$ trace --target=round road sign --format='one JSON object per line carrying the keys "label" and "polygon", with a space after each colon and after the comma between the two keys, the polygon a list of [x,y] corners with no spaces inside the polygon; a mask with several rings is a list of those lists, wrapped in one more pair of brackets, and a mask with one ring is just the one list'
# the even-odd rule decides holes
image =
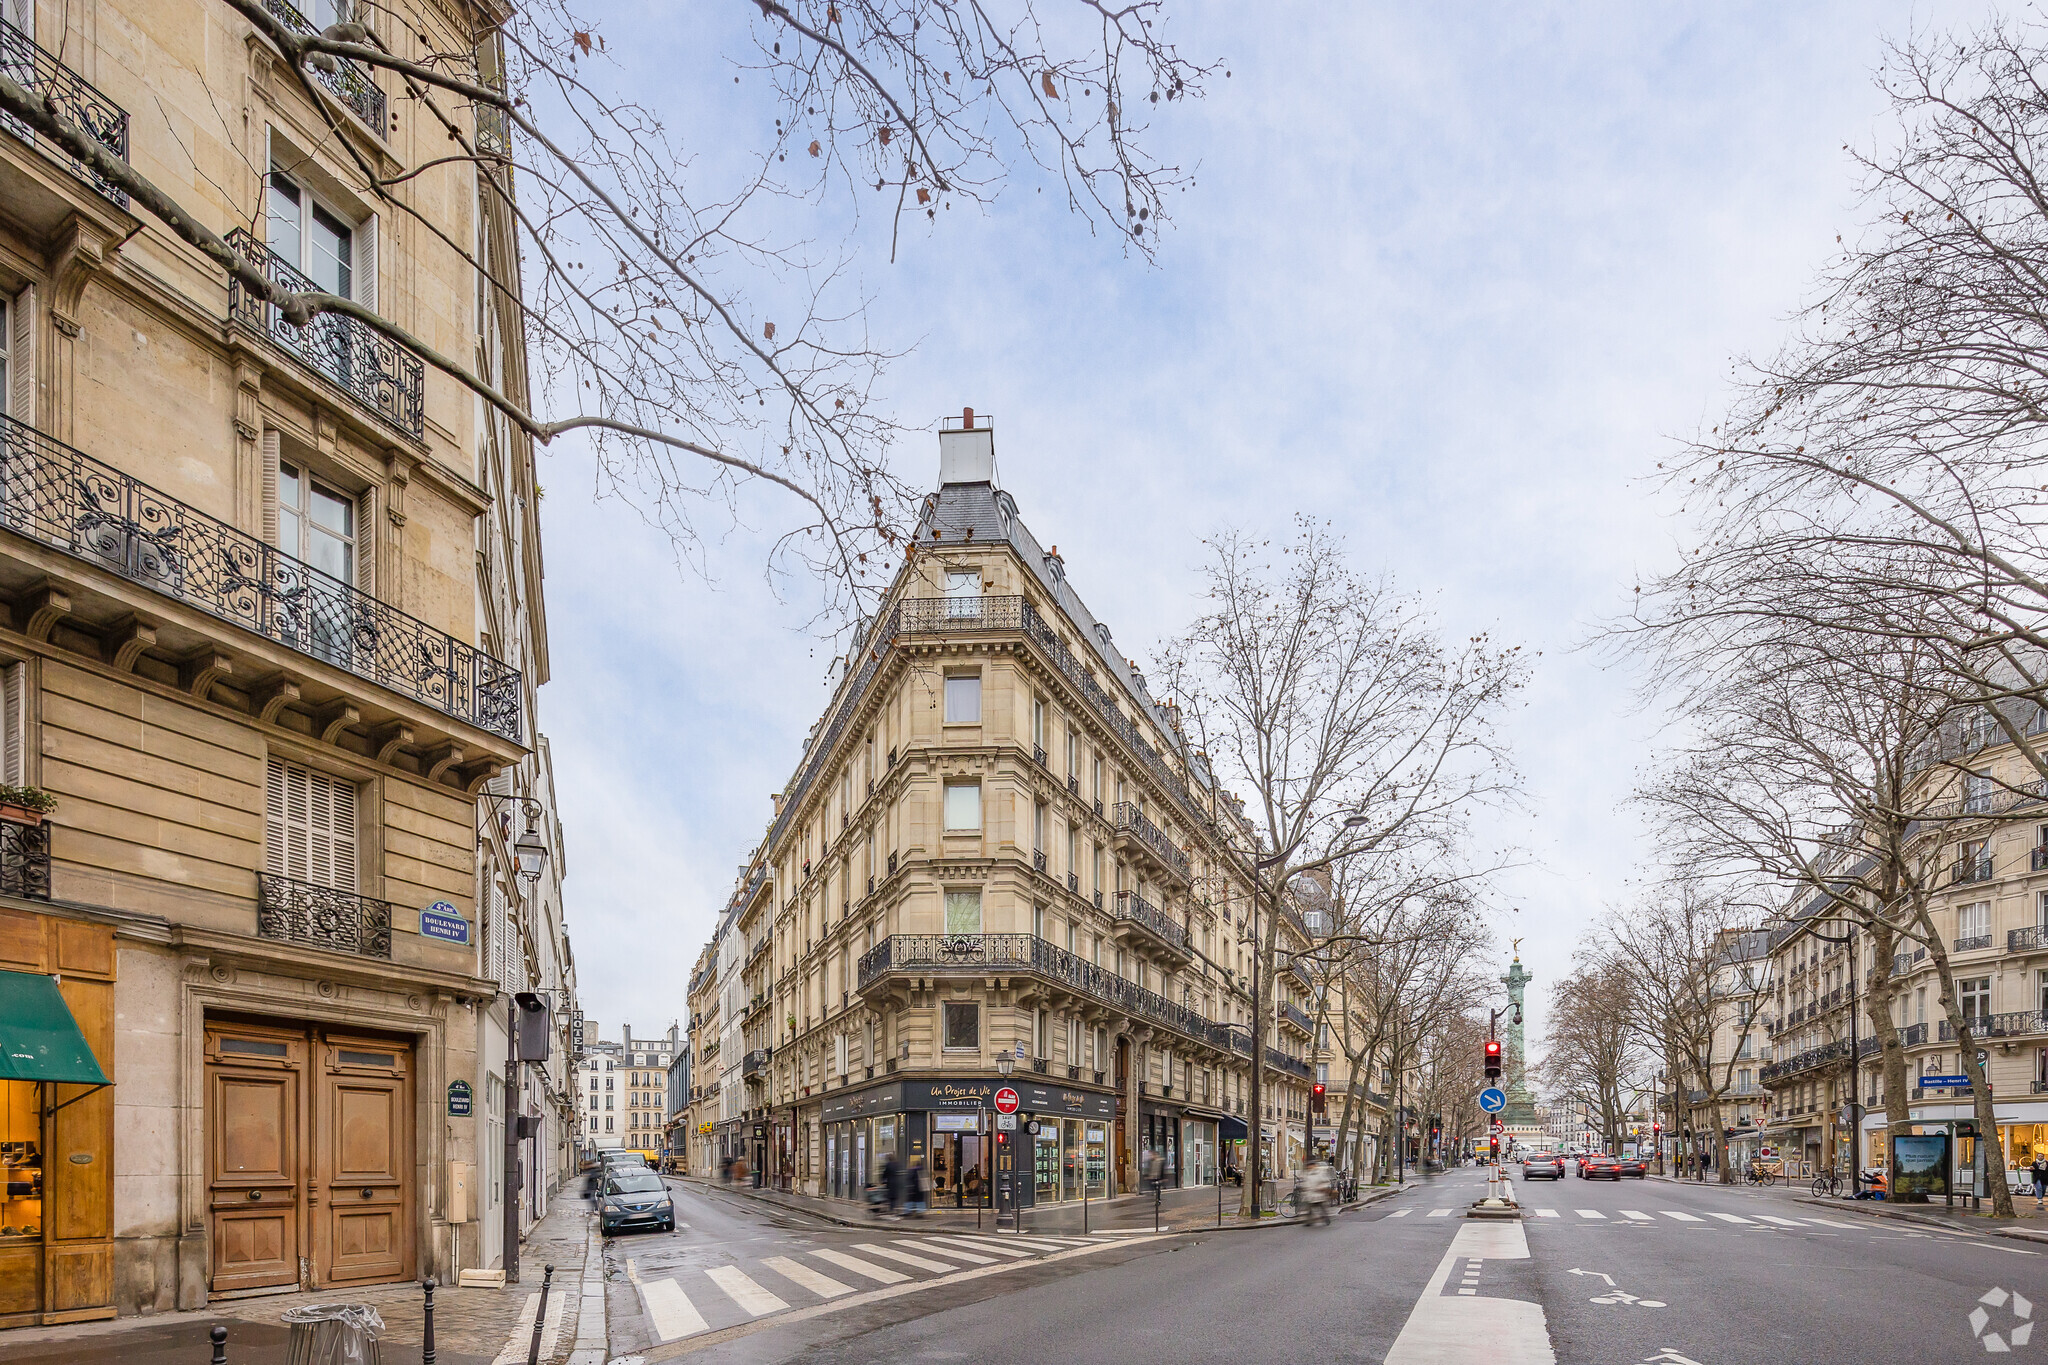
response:
{"label": "round road sign", "polygon": [[1005,1086],[995,1092],[993,1101],[996,1111],[1002,1114],[1013,1114],[1018,1110],[1020,1102],[1018,1092],[1013,1088]]}

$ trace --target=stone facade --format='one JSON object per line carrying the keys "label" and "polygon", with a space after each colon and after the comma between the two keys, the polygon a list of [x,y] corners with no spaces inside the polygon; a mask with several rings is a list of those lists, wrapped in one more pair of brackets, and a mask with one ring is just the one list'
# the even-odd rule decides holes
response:
{"label": "stone facade", "polygon": [[[511,992],[546,999],[563,1046],[575,988],[560,899],[565,856],[534,695],[548,675],[532,450],[449,379],[374,336],[325,350],[236,297],[223,272],[88,178],[54,149],[0,130],[0,293],[6,381],[0,388],[0,781],[42,787],[57,803],[42,835],[0,830],[0,902],[113,930],[116,947],[112,1177],[113,1274],[96,1302],[0,1313],[0,1323],[198,1307],[225,1285],[306,1288],[455,1273],[501,1256],[506,1197],[529,1227],[573,1161],[573,1108],[536,1067],[505,1070]],[[435,235],[509,254],[512,227],[460,162],[425,168],[378,197],[348,152],[390,176],[441,155],[447,138],[384,78],[344,69],[316,103],[242,16],[212,0],[95,0],[6,8],[42,49],[37,79],[123,114],[121,154],[206,225],[260,255],[344,262],[336,287],[522,396],[526,382],[522,331],[506,307],[479,307],[474,270]],[[363,16],[383,44],[402,54],[471,49],[493,16],[463,5],[411,4]],[[396,1154],[388,1179],[319,1166],[318,1127],[374,1091]],[[220,1147],[223,1109],[263,1091],[293,1168],[264,1190]],[[510,846],[532,828],[549,855],[539,876],[515,876]],[[385,1212],[379,1230],[320,1201],[360,1174],[348,1195]],[[282,1207],[278,1219],[224,1221],[223,1189],[252,1207]],[[503,1142],[512,1118],[530,1119],[523,1143]]]}

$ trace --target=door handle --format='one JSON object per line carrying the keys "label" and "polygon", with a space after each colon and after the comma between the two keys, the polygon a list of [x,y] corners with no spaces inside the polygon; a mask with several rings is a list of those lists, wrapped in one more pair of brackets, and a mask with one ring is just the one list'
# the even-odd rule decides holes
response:
{"label": "door handle", "polygon": [[262,1197],[262,1191],[259,1189],[253,1189],[247,1192],[247,1198],[252,1201],[259,1201]]}
{"label": "door handle", "polygon": [[363,1199],[369,1199],[373,1197],[373,1190],[369,1187],[364,1187],[360,1190],[360,1194]]}

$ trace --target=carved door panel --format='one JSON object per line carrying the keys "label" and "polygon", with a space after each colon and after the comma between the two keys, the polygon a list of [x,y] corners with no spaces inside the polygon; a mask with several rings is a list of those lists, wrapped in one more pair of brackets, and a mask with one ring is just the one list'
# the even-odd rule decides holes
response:
{"label": "carved door panel", "polygon": [[206,1042],[206,1146],[212,1291],[218,1293],[299,1283],[304,1244],[302,1185],[304,1040],[263,1030],[208,1030]]}
{"label": "carved door panel", "polygon": [[329,1035],[318,1042],[323,1064],[315,1105],[314,1177],[312,1183],[315,1273],[321,1286],[408,1279],[412,1268],[412,1121],[409,1047],[391,1042]]}

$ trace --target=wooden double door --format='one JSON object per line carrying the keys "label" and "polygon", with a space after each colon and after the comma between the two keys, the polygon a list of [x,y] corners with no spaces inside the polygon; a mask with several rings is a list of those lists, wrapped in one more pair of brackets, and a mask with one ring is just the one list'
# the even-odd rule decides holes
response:
{"label": "wooden double door", "polygon": [[409,1279],[414,1275],[414,1189],[413,1052],[409,1041],[345,1031],[209,1021],[206,1034],[206,1139],[211,1292],[219,1294],[278,1287],[311,1289]]}

